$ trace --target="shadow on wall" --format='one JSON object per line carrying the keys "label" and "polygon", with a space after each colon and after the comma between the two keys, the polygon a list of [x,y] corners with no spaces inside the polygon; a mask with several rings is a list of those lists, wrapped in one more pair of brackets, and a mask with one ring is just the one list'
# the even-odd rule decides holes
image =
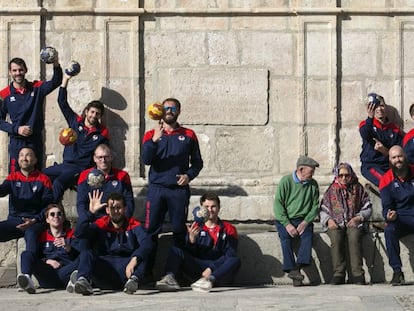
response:
{"label": "shadow on wall", "polygon": [[397,125],[401,128],[403,128],[404,124],[404,122],[400,115],[398,111],[395,107],[388,105],[386,105],[386,114],[389,120],[393,123]]}
{"label": "shadow on wall", "polygon": [[[263,254],[262,250],[258,243],[247,235],[239,235],[239,240],[238,255],[242,262],[240,268],[235,276],[233,283],[236,285],[246,285],[269,284],[273,284],[273,278],[280,278],[284,276],[284,273],[282,268],[282,264],[278,259],[271,255]],[[249,281],[245,276],[247,275],[254,276]]]}
{"label": "shadow on wall", "polygon": [[127,102],[123,96],[114,90],[103,87],[101,89],[101,96],[100,101],[104,103],[105,107],[106,107],[104,116],[105,124],[109,129],[110,141],[110,145],[112,150],[114,154],[114,159],[113,166],[119,168],[124,168],[126,163],[125,156],[125,148],[126,134],[128,130],[128,124],[114,111],[121,111],[127,109]]}

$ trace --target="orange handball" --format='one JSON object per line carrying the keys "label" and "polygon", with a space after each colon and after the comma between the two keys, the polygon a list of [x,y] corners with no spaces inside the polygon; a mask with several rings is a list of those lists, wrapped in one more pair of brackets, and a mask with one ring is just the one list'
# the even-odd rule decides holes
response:
{"label": "orange handball", "polygon": [[156,103],[152,103],[149,105],[147,110],[149,118],[153,120],[161,120],[163,117],[165,113],[165,111],[163,105],[159,102],[154,102]]}
{"label": "orange handball", "polygon": [[69,146],[73,144],[77,141],[77,133],[71,128],[65,128],[61,130],[59,134],[59,140],[61,144],[65,146]]}

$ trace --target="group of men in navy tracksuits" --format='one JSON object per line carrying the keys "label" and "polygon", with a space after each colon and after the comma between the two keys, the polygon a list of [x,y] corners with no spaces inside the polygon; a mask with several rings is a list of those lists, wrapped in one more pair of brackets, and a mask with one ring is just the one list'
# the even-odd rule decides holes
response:
{"label": "group of men in navy tracksuits", "polygon": [[[414,129],[405,134],[397,124],[390,122],[387,112],[387,107],[382,96],[374,93],[368,94],[367,119],[360,123],[360,133],[362,138],[361,171],[364,177],[379,188],[382,204],[382,213],[387,225],[384,230],[389,264],[393,270],[392,285],[400,285],[405,282],[400,255],[399,239],[410,233],[414,233],[414,165]],[[410,115],[414,120],[414,103],[410,108]]]}
{"label": "group of men in navy tracksuits", "polygon": [[[113,155],[110,149],[108,129],[100,122],[104,112],[104,106],[99,100],[88,103],[81,116],[74,112],[67,100],[67,85],[72,76],[67,72],[63,73],[57,57],[53,64],[54,73],[51,81],[26,81],[27,67],[23,59],[15,58],[9,62],[10,85],[1,91],[0,129],[9,133],[10,174],[0,186],[0,196],[9,195],[9,217],[0,223],[0,242],[24,236],[27,248],[22,254],[21,274],[17,278],[18,286],[30,293],[37,292],[31,277],[36,276],[41,287],[65,288],[70,292],[88,295],[93,293],[92,284],[104,288],[121,289],[130,294],[134,293],[141,284],[145,274],[151,273],[156,253],[157,240],[167,211],[172,223],[175,247],[183,250],[192,249],[198,244],[203,251],[192,254],[204,261],[194,277],[203,277],[211,286],[217,280],[219,284],[236,270],[240,263],[235,256],[237,245],[237,232],[233,226],[218,219],[217,213],[211,212],[213,220],[197,228],[186,226],[190,192],[189,184],[201,171],[203,164],[197,138],[193,131],[180,125],[177,120],[181,110],[181,103],[172,97],[163,102],[166,113],[155,128],[146,133],[143,140],[143,153],[144,163],[150,166],[148,195],[145,205],[145,220],[143,225],[134,216],[134,198],[129,173],[112,166]],[[58,104],[68,124],[77,134],[77,140],[74,144],[65,146],[62,163],[40,170],[43,166],[44,131],[44,116],[43,103],[46,95],[59,86]],[[75,229],[69,228],[64,209],[61,203],[64,191],[74,186],[77,191],[77,225]],[[224,257],[232,257],[232,262],[227,270],[222,262]],[[174,255],[168,264],[181,261]]]}

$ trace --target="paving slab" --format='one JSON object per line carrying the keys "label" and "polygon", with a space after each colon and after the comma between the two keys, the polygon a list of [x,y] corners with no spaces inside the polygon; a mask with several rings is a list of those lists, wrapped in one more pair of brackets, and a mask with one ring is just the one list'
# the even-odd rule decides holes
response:
{"label": "paving slab", "polygon": [[189,287],[177,292],[160,292],[154,289],[139,290],[133,295],[128,295],[122,292],[100,291],[96,289],[93,296],[84,296],[76,294],[70,294],[62,290],[58,291],[39,289],[36,294],[31,295],[16,288],[0,288],[0,304],[3,310],[70,310],[74,311],[79,310],[124,310],[160,310],[164,311],[173,310],[210,310],[214,311],[239,310],[304,310],[361,311],[372,310],[379,311],[383,310],[404,311],[414,310],[414,289],[413,285],[392,287],[388,284],[375,284],[366,286],[350,285],[328,285],[293,287],[289,285],[275,285],[251,287],[233,287],[215,288],[209,293],[194,292]]}

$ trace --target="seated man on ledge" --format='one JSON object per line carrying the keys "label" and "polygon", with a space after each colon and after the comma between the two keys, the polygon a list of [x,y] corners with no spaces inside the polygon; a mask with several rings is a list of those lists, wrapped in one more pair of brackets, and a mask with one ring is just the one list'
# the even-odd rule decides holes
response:
{"label": "seated man on ledge", "polygon": [[88,238],[91,242],[91,249],[81,249],[79,269],[74,287],[76,293],[85,295],[89,295],[93,294],[92,282],[102,289],[121,289],[128,294],[133,294],[137,289],[143,278],[149,256],[152,251],[153,245],[153,241],[150,235],[144,230],[139,221],[132,217],[127,217],[127,207],[125,197],[121,194],[117,193],[113,193],[108,196],[106,203],[100,203],[103,193],[98,190],[95,190],[89,194],[90,199],[90,203],[89,207],[91,215],[104,208],[107,214],[92,223],[93,216],[89,219],[86,218],[80,219],[78,226],[79,237],[83,239]]}
{"label": "seated man on ledge", "polygon": [[166,275],[156,284],[156,288],[162,291],[175,291],[181,289],[175,278],[176,275],[181,272],[197,281],[191,284],[192,289],[196,291],[209,292],[214,285],[228,285],[234,276],[240,265],[240,260],[237,256],[238,237],[236,228],[228,222],[221,220],[218,216],[220,209],[220,198],[214,193],[205,193],[200,199],[201,206],[209,211],[209,219],[203,224],[199,224],[195,222],[188,227],[188,231],[184,248],[180,248],[176,246],[172,246],[167,259],[166,268]]}
{"label": "seated man on ledge", "polygon": [[393,270],[393,276],[391,282],[393,286],[405,284],[404,275],[402,271],[402,262],[400,256],[400,247],[399,240],[404,236],[414,232],[414,166],[408,163],[406,155],[401,146],[392,146],[389,151],[390,169],[385,173],[380,182],[380,193],[383,209],[382,213],[386,223],[384,231],[387,253],[390,265]]}

